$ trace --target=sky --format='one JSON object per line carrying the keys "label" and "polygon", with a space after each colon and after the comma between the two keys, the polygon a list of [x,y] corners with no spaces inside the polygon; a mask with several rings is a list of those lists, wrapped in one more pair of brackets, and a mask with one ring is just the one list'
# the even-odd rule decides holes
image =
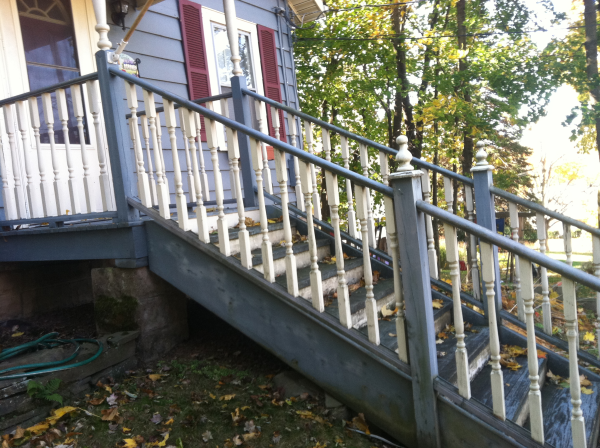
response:
{"label": "sky", "polygon": [[[581,181],[563,189],[560,194],[573,199],[567,213],[574,218],[586,221],[593,225],[593,212],[596,208],[596,193],[594,188],[590,188],[590,184],[597,185],[599,181],[600,165],[597,153],[587,154],[578,154],[574,143],[569,139],[571,132],[569,128],[561,126],[572,108],[578,105],[577,94],[570,86],[561,86],[552,96],[546,110],[547,114],[525,131],[520,142],[534,151],[530,159],[534,174],[541,174],[541,157],[545,155],[550,163],[557,160],[556,166],[567,163],[576,163],[580,170]],[[568,30],[558,29],[552,32],[532,34],[532,40],[542,49],[553,36],[560,37],[564,36]],[[557,11],[573,14],[571,0],[554,0],[554,4]],[[531,7],[539,11],[537,0],[525,0]],[[553,27],[548,24],[548,28]]]}

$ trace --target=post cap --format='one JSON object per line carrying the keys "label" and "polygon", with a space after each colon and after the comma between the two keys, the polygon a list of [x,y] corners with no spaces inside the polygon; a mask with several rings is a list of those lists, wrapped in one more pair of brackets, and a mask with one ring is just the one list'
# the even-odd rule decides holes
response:
{"label": "post cap", "polygon": [[488,163],[487,158],[488,156],[485,143],[482,141],[478,141],[476,144],[476,150],[477,150],[475,155],[476,163],[475,167],[470,170],[473,171],[480,171],[493,170],[493,166]]}
{"label": "post cap", "polygon": [[399,165],[396,171],[399,172],[409,171],[413,171],[413,167],[410,163],[412,159],[412,154],[408,150],[408,138],[404,135],[402,135],[397,137],[396,141],[399,146],[399,150],[396,156],[396,160],[399,164]]}

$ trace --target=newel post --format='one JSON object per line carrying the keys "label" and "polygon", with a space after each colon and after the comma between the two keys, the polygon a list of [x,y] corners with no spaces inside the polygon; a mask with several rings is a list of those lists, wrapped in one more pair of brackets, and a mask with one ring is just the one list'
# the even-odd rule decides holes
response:
{"label": "newel post", "polygon": [[[496,233],[496,218],[494,201],[494,197],[489,188],[493,185],[493,173],[494,167],[487,162],[487,154],[484,143],[480,141],[476,145],[477,151],[475,157],[477,161],[475,167],[470,171],[473,173],[475,202],[477,224],[495,233]],[[498,259],[498,250],[496,246],[493,246],[493,254],[495,277],[494,288],[495,286],[496,309],[498,312],[502,307],[502,297],[500,285],[500,273]],[[482,281],[482,292],[481,297],[485,297],[485,285]],[[482,300],[485,313],[487,314],[487,302]]]}
{"label": "newel post", "polygon": [[388,178],[394,191],[394,209],[402,266],[402,280],[406,309],[406,320],[416,425],[419,448],[438,448],[440,444],[436,397],[433,383],[438,374],[437,356],[427,246],[427,238],[424,214],[416,209],[416,202],[422,200],[421,179],[423,173],[409,165],[412,157],[407,148],[407,137],[401,136],[397,139],[400,149],[395,159],[399,162],[399,169]]}
{"label": "newel post", "polygon": [[125,95],[123,80],[109,73],[108,67],[107,52],[101,50],[96,53],[99,83],[106,133],[117,213],[117,221],[122,222],[139,221],[139,212],[128,204],[127,198],[137,196],[136,180],[134,176],[135,169],[132,157],[129,129],[126,117],[127,112],[124,101]]}

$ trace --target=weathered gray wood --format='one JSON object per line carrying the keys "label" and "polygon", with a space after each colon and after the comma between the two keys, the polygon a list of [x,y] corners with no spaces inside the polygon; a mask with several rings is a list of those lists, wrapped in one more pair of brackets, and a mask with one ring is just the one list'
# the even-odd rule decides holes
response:
{"label": "weathered gray wood", "polygon": [[440,447],[440,439],[437,415],[437,402],[432,382],[438,376],[437,354],[434,330],[434,324],[427,250],[427,241],[424,214],[416,209],[415,202],[422,199],[421,184],[421,171],[407,171],[390,174],[390,183],[394,191],[394,200],[395,216],[400,249],[400,258],[403,264],[402,278],[406,310],[407,329],[416,423],[419,447]]}

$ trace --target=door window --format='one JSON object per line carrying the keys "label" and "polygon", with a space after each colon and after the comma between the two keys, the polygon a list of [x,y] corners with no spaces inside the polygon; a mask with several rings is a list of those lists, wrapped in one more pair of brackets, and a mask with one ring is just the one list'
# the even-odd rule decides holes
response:
{"label": "door window", "polygon": [[[24,47],[30,90],[36,90],[81,76],[78,64],[70,0],[17,0],[19,15]],[[67,105],[69,112],[68,132],[70,142],[77,145],[80,141],[76,120],[74,116],[70,89],[67,89]],[[58,118],[58,111],[56,101],[56,94],[52,94],[54,116],[55,142],[61,144],[65,141],[62,131],[62,124]],[[40,137],[42,143],[49,143],[49,138],[45,121],[41,119]],[[84,122],[84,134],[85,142],[89,144],[89,138],[85,121]],[[42,109],[41,99],[38,99],[40,112]]]}

